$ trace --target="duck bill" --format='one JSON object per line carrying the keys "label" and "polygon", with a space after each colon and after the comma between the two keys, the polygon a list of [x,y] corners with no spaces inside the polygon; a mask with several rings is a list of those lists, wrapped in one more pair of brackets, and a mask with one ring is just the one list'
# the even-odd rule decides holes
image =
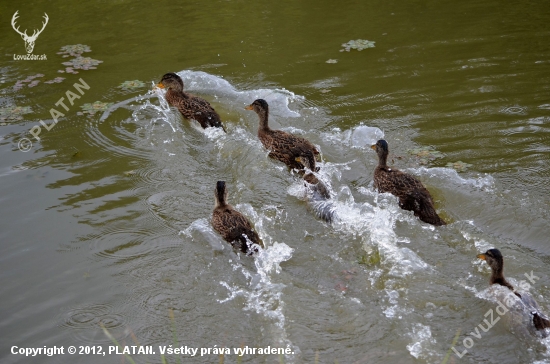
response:
{"label": "duck bill", "polygon": [[370,148],[374,150],[376,150],[376,143],[375,145],[371,145],[371,147]]}
{"label": "duck bill", "polygon": [[486,260],[486,255],[484,254],[479,254],[478,253],[477,258],[484,260]]}
{"label": "duck bill", "polygon": [[155,86],[162,89],[166,88],[165,87],[162,83],[159,83]]}
{"label": "duck bill", "polygon": [[301,157],[297,157],[296,156],[295,161],[301,163]]}
{"label": "duck bill", "polygon": [[253,110],[253,106],[251,105],[249,105],[244,108],[247,110]]}

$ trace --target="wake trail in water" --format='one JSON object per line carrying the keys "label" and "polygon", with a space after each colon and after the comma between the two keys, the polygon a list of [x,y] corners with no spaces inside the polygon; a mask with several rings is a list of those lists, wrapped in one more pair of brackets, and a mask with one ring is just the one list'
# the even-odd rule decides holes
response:
{"label": "wake trail in water", "polygon": [[[249,282],[248,288],[233,286],[224,281],[220,281],[220,284],[229,290],[229,297],[218,301],[222,304],[240,296],[246,300],[244,310],[252,311],[268,319],[275,324],[271,329],[270,335],[275,341],[275,345],[292,349],[294,355],[299,352],[299,348],[293,345],[286,332],[285,323],[283,292],[285,285],[281,283],[275,283],[273,277],[281,272],[280,263],[289,260],[292,256],[293,249],[284,243],[275,243],[265,249],[260,249],[258,254],[254,258],[255,272],[249,270],[244,266],[238,263],[235,264],[234,269],[239,269]],[[288,360],[292,360],[293,356],[289,356]]]}
{"label": "wake trail in water", "polygon": [[[366,253],[376,252],[380,257],[379,267],[373,269],[371,276],[375,281],[384,275],[394,282],[421,270],[430,274],[434,269],[412,250],[401,245],[409,242],[407,237],[399,236],[395,229],[398,222],[414,225],[422,224],[411,213],[401,210],[394,195],[376,193],[372,185],[355,187],[342,182],[342,175],[351,169],[357,158],[353,157],[346,163],[319,162],[320,170],[314,174],[330,189],[331,199],[319,199],[309,185],[305,185],[303,179],[297,176],[287,190],[288,194],[307,202],[313,213],[330,221],[331,227],[343,235],[359,238]],[[249,205],[239,205],[240,209],[246,211],[266,245],[254,259],[254,270],[239,262],[233,263],[233,269],[241,272],[248,282],[246,286],[232,285],[223,279],[219,283],[229,291],[229,297],[218,301],[222,304],[239,297],[245,298],[244,310],[254,312],[272,322],[270,336],[278,345],[292,348],[295,353],[300,351],[288,338],[285,327],[283,291],[285,285],[276,281],[282,269],[279,264],[292,258],[293,250],[287,244],[273,241],[263,223],[268,219],[265,214],[257,214]],[[269,102],[272,113],[281,118],[292,118],[301,116],[302,110],[296,111],[289,108],[290,103],[307,104],[303,97],[283,89],[261,89],[241,91],[222,78],[204,72],[182,71],[180,75],[184,81],[185,87],[193,92],[215,95],[216,100],[228,108],[240,110],[257,98],[264,98]],[[319,134],[321,143],[344,155],[358,155],[372,152],[369,147],[384,136],[383,130],[365,124],[343,131],[337,128]],[[134,110],[133,117],[137,125],[147,120],[151,130],[158,123],[168,123],[173,133],[182,132],[179,126],[179,116],[166,102],[163,89],[150,90],[150,97],[142,99],[134,98],[118,104],[120,108],[134,101],[146,101]],[[243,153],[243,145],[258,150],[246,157],[250,164],[254,163],[262,148],[254,134],[238,125],[227,135],[217,128],[197,129],[216,144],[219,159],[238,156]],[[472,189],[492,193],[495,183],[491,176],[475,178],[462,178],[454,169],[421,167],[409,169],[413,173],[441,185],[467,193]],[[410,320],[404,326],[405,334],[414,340],[407,348],[413,357],[422,358],[434,344],[430,326]],[[387,318],[397,318],[414,311],[414,305],[399,295],[397,285],[386,282],[384,290],[387,297],[387,307],[381,307]],[[198,234],[212,246],[213,250],[224,250],[226,245],[213,230],[206,219],[197,219],[184,233],[196,240]],[[299,134],[307,133],[294,127],[286,127],[287,131]],[[160,104],[153,104],[149,99],[157,95]],[[435,228],[427,225],[424,230],[433,232]],[[242,167],[249,169],[254,166],[247,165]],[[313,114],[323,112],[316,109]]]}
{"label": "wake trail in water", "polygon": [[[248,205],[237,205],[238,209],[254,217],[255,228],[266,245],[266,249],[258,248],[258,252],[251,257],[238,254],[235,259],[230,259],[233,271],[240,271],[247,281],[247,286],[233,285],[222,279],[219,283],[228,290],[228,298],[217,300],[221,305],[238,297],[245,298],[245,305],[243,310],[254,312],[272,323],[267,334],[274,347],[290,348],[292,353],[286,357],[286,362],[294,362],[296,356],[301,350],[290,341],[286,332],[285,324],[286,320],[284,312],[285,303],[283,299],[283,291],[285,284],[277,283],[275,278],[281,273],[280,263],[290,260],[294,250],[284,243],[273,242],[270,236],[266,235],[263,230],[263,221],[271,219],[263,214],[258,214]],[[222,240],[212,228],[209,221],[203,218],[197,220],[188,228],[180,233],[197,240],[207,240],[214,250],[222,251],[228,249],[232,251],[231,246]],[[250,269],[248,260],[241,263],[241,259],[253,260],[254,269]]]}

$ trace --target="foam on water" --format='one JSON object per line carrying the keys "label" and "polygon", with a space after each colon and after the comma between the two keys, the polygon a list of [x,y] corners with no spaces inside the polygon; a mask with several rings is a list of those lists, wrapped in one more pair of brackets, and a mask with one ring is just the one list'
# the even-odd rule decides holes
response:
{"label": "foam on water", "polygon": [[[293,353],[286,358],[288,362],[293,362],[296,354],[301,351],[288,339],[285,326],[283,291],[285,284],[275,282],[274,277],[281,273],[280,263],[290,259],[294,250],[284,243],[275,242],[265,231],[265,225],[277,220],[282,213],[276,206],[265,206],[259,214],[248,204],[240,204],[235,207],[253,222],[256,230],[266,245],[265,249],[259,248],[259,252],[252,257],[248,257],[238,253],[237,259],[231,258],[233,270],[241,272],[248,282],[248,286],[231,285],[225,281],[220,281],[221,285],[228,289],[229,294],[227,298],[218,301],[221,305],[238,297],[243,297],[246,302],[243,310],[252,311],[274,323],[269,332],[274,346],[291,348]],[[179,233],[199,242],[206,241],[215,251],[228,250],[235,254],[231,246],[222,240],[220,236],[216,233],[207,219],[202,218],[195,221],[186,229]],[[246,261],[241,263],[241,259],[253,260],[255,270],[251,270]],[[269,211],[272,215],[275,209],[275,217],[270,217],[264,212]]]}
{"label": "foam on water", "polygon": [[270,107],[270,114],[285,117],[300,117],[299,113],[289,108],[289,103],[294,102],[302,102],[304,98],[289,91],[284,89],[259,89],[239,91],[226,80],[220,77],[200,71],[185,70],[178,73],[184,83],[184,89],[188,91],[208,94],[212,94],[222,102],[233,105],[238,104],[243,106],[251,104],[256,99],[261,98],[267,101]]}
{"label": "foam on water", "polygon": [[369,197],[372,202],[356,203],[348,186],[343,186],[336,199],[334,226],[337,230],[362,236],[364,248],[368,251],[369,247],[376,247],[384,263],[390,266],[389,275],[400,277],[410,274],[416,270],[423,270],[429,267],[418,255],[408,248],[397,246],[402,240],[394,230],[396,221],[409,218],[399,208],[393,196],[386,194],[379,194],[372,190],[362,187],[358,188],[359,192]]}
{"label": "foam on water", "polygon": [[[384,279],[383,303],[379,307],[388,319],[408,318],[403,323],[403,336],[410,341],[406,348],[414,358],[427,360],[434,356],[435,338],[431,335],[438,330],[412,318],[415,308],[406,289],[402,289],[403,278],[418,272],[431,274],[433,268],[409,248],[402,245],[409,239],[398,235],[396,225],[410,224],[417,228],[420,223],[411,213],[400,209],[396,197],[375,192],[371,184],[356,188],[349,182],[342,182],[342,176],[348,177],[350,168],[364,155],[363,150],[384,137],[383,131],[375,127],[360,125],[348,130],[334,129],[319,134],[320,147],[330,148],[350,157],[343,163],[319,162],[320,169],[316,174],[330,189],[332,198],[325,201],[315,200],[302,179],[297,175],[286,179],[292,181],[287,190],[288,194],[307,201],[314,211],[330,209],[332,216],[332,228],[342,235],[359,238],[366,253],[378,251],[381,264],[369,273],[371,284]],[[268,234],[281,223],[277,218],[272,219],[262,210],[257,212],[250,204],[238,204],[237,208],[251,220],[266,246],[255,258],[243,257],[232,261],[233,271],[246,277],[246,284],[237,284],[224,280],[219,281],[228,291],[228,297],[218,301],[223,304],[237,297],[244,297],[244,310],[254,312],[273,324],[266,324],[270,339],[274,339],[278,345],[292,347],[295,352],[299,351],[286,336],[283,292],[285,285],[280,282],[281,262],[292,259],[293,249],[284,243],[277,242]],[[227,109],[241,109],[257,98],[264,98],[270,105],[270,112],[280,117],[307,117],[304,98],[283,89],[261,89],[241,91],[222,78],[204,72],[182,71],[180,75],[187,91],[213,96]],[[228,135],[218,128],[197,129],[215,143],[219,160],[240,159],[235,165],[241,180],[263,167],[255,161],[265,150],[254,134],[241,125],[233,127]],[[495,191],[495,182],[490,175],[459,174],[453,168],[408,168],[408,172],[430,181],[432,185],[466,194],[473,190],[484,194]],[[142,112],[153,129],[157,123],[169,123],[172,132],[181,132],[179,116],[167,103],[162,89],[153,89],[159,101],[158,106],[147,99],[134,111],[134,120],[143,123]],[[182,233],[194,239],[209,244],[215,251],[232,249],[212,228],[208,219],[197,219]],[[486,250],[491,244],[490,239],[467,221],[458,221],[455,225],[466,240],[475,240],[472,244],[479,250]],[[283,129],[298,135],[307,135],[304,130],[288,126]],[[273,161],[273,168],[279,168],[282,174],[286,173],[285,166]],[[284,208],[265,206],[276,211],[276,216],[284,213]],[[471,287],[478,297],[483,299],[487,290],[479,292]],[[430,233],[436,228],[422,225],[423,231]],[[253,153],[247,154],[242,148],[253,148]],[[301,102],[290,110],[289,105],[295,102]],[[286,361],[296,360],[292,357]]]}
{"label": "foam on water", "polygon": [[425,359],[428,357],[431,350],[430,346],[436,345],[436,340],[432,336],[430,326],[424,325],[419,323],[413,324],[412,331],[410,335],[414,341],[406,346],[412,356],[413,356],[417,359]]}
{"label": "foam on water", "polygon": [[284,302],[282,298],[283,292],[285,285],[281,283],[275,283],[272,278],[281,272],[280,263],[288,260],[292,257],[293,249],[286,244],[276,242],[264,249],[260,249],[259,253],[254,258],[255,272],[249,270],[244,266],[238,263],[233,268],[240,270],[244,276],[248,279],[248,287],[231,286],[226,281],[220,281],[221,285],[228,289],[230,295],[226,298],[218,301],[222,304],[240,296],[246,300],[244,310],[249,310],[261,315],[275,323],[275,327],[271,327],[271,336],[276,340],[275,344],[281,346],[288,347],[293,349],[293,354],[286,359],[293,362],[294,355],[299,352],[299,348],[293,345],[291,341],[288,339],[285,327]]}
{"label": "foam on water", "polygon": [[[114,105],[106,111],[104,113],[100,120],[101,121],[105,120],[113,111],[120,107],[125,107],[129,102],[145,100],[142,104],[128,108],[132,109],[132,119],[137,125],[141,125],[143,119],[147,120],[150,127],[148,132],[154,130],[156,124],[167,123],[174,133],[181,130],[177,123],[178,119],[172,112],[169,105],[164,96],[166,91],[157,87],[153,87],[146,95],[127,100]],[[159,101],[159,105],[151,103],[150,98],[154,98]]]}
{"label": "foam on water", "polygon": [[230,249],[231,247],[223,241],[219,235],[214,231],[210,223],[210,221],[205,218],[201,218],[194,221],[188,228],[184,230],[179,232],[179,235],[184,235],[197,241],[204,240],[211,246],[213,250],[217,251],[221,251],[226,249]]}
{"label": "foam on water", "polygon": [[364,148],[368,148],[379,140],[384,138],[384,132],[380,129],[376,127],[372,127],[363,125],[359,125],[359,126],[343,131],[339,128],[334,128],[329,132],[321,133],[321,138],[325,141],[331,144],[338,144],[342,147],[346,148],[348,147],[364,149]]}
{"label": "foam on water", "polygon": [[437,167],[432,168],[422,167],[417,168],[411,168],[406,170],[414,175],[432,178],[443,181],[448,184],[469,186],[489,192],[494,191],[494,178],[490,175],[486,175],[475,178],[464,178],[459,175],[457,171],[451,168]]}
{"label": "foam on water", "polygon": [[[330,183],[334,178],[339,181],[343,171],[348,170],[350,162],[341,164],[327,163],[319,163],[320,170],[316,174],[331,190],[332,199],[324,201],[313,201],[302,180],[298,180],[287,189],[289,194],[308,201],[316,214],[320,215],[329,211],[332,217],[332,227],[344,233],[362,237],[364,247],[367,252],[376,246],[384,262],[390,267],[390,275],[401,277],[410,274],[416,270],[422,270],[430,267],[418,255],[408,248],[398,247],[397,243],[403,241],[395,232],[395,224],[397,220],[410,218],[398,207],[396,198],[388,194],[379,194],[371,188],[360,187],[356,190],[369,198],[367,202],[356,202],[349,186]],[[362,125],[346,132],[335,129],[329,133],[323,133],[323,139],[342,145],[351,144],[358,148],[368,147],[384,136],[380,129]]]}

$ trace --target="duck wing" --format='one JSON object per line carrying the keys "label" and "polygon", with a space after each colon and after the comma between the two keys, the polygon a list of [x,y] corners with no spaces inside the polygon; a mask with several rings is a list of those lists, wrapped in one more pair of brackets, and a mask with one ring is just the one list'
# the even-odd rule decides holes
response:
{"label": "duck wing", "polygon": [[208,101],[199,97],[190,94],[187,104],[193,115],[189,118],[197,120],[203,128],[210,127],[219,127],[225,129],[222,123],[219,115],[210,104]]}
{"label": "duck wing", "polygon": [[280,130],[270,130],[269,132],[263,133],[259,133],[259,138],[266,149],[270,150],[270,157],[280,160],[286,164],[291,168],[303,169],[304,168],[303,164],[294,160],[298,157],[308,157],[311,155],[320,154],[314,145],[305,139]]}
{"label": "duck wing", "polygon": [[166,99],[170,105],[175,106],[186,119],[193,119],[199,122],[203,128],[212,127],[220,127],[225,129],[218,114],[210,104],[209,102],[199,97],[181,92],[173,92],[169,91],[166,95]]}
{"label": "duck wing", "polygon": [[413,176],[395,169],[387,167],[376,167],[374,175],[374,186],[382,193],[388,192],[400,197],[405,197],[413,191],[418,190],[425,189],[421,182]]}

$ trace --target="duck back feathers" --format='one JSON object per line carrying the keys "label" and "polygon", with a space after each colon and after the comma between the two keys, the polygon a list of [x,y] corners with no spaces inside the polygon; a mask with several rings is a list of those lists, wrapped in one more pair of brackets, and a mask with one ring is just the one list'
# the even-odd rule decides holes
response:
{"label": "duck back feathers", "polygon": [[432,197],[429,192],[418,179],[411,175],[393,168],[389,168],[386,164],[388,153],[388,147],[387,142],[383,140],[379,140],[375,146],[374,144],[371,148],[376,150],[379,158],[379,163],[374,172],[374,186],[380,193],[390,193],[398,197],[400,207],[405,210],[413,211],[415,216],[419,217],[419,219],[427,223],[438,226],[446,225],[446,222],[439,217],[435,209]]}
{"label": "duck back feathers", "polygon": [[248,219],[241,213],[236,210],[226,202],[227,194],[224,181],[218,181],[215,190],[215,197],[216,203],[212,217],[212,226],[221,236],[235,248],[247,254],[251,254],[258,251],[251,244],[256,244],[263,247],[263,243],[259,236],[254,230]]}
{"label": "duck back feathers", "polygon": [[176,107],[185,118],[195,120],[201,124],[202,128],[213,127],[221,128],[225,131],[219,115],[210,104],[208,101],[183,91],[183,82],[177,74],[173,73],[166,73],[163,77],[158,85],[160,87],[167,88],[166,97],[167,102],[172,106]]}
{"label": "duck back feathers", "polygon": [[296,136],[290,133],[284,131],[271,129],[268,124],[269,110],[267,102],[262,99],[257,99],[250,105],[246,109],[255,111],[258,115],[260,120],[258,132],[258,136],[264,147],[270,151],[269,156],[284,163],[290,168],[303,169],[304,165],[295,159],[299,157],[307,157],[309,154],[316,155],[320,153],[313,144],[304,138]]}

